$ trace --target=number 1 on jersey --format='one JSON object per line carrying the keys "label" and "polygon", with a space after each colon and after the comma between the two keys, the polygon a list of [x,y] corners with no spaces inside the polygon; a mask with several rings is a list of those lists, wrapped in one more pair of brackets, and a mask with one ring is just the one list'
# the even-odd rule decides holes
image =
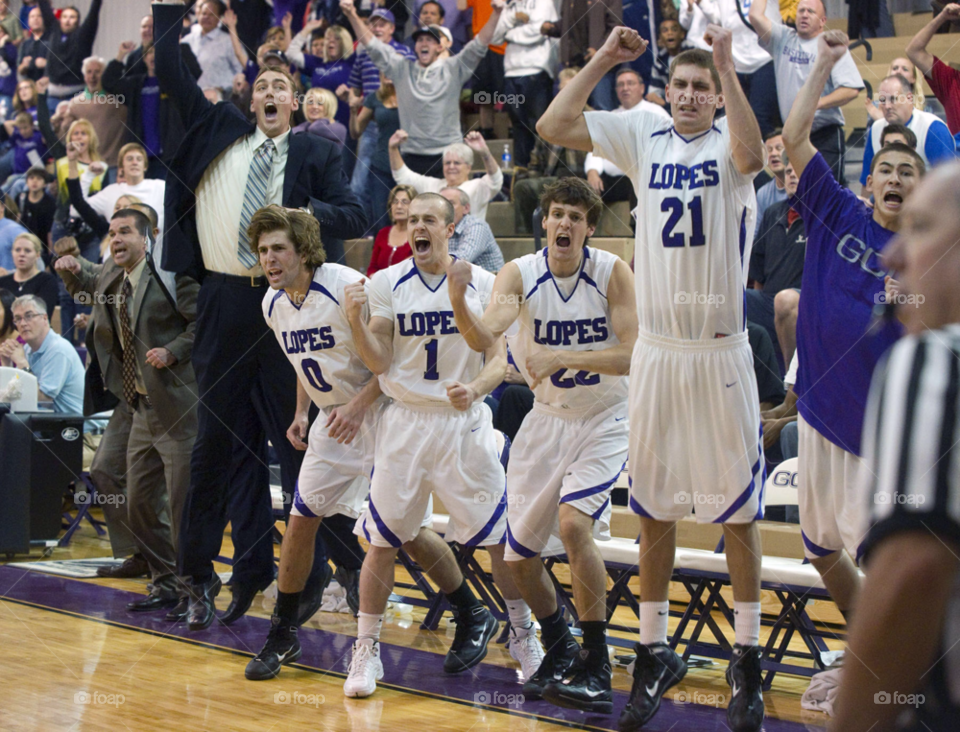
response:
{"label": "number 1 on jersey", "polygon": [[[673,233],[684,212],[684,202],[675,196],[663,200],[661,204],[661,211],[665,213],[669,212],[670,216],[662,232],[662,243],[664,247],[682,247],[686,245],[684,233]],[[705,246],[705,240],[703,222],[702,200],[700,196],[697,196],[687,204],[692,220],[692,230],[690,240],[690,247]]]}
{"label": "number 1 on jersey", "polygon": [[438,339],[432,339],[426,343],[424,347],[427,354],[426,369],[424,372],[424,379],[429,380],[439,380],[439,375],[437,367],[438,357]]}

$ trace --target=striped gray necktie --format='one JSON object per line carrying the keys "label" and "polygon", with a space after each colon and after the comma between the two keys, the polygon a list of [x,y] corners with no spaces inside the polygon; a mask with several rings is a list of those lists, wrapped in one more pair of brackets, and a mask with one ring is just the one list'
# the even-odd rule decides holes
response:
{"label": "striped gray necktie", "polygon": [[268,139],[256,152],[249,171],[241,214],[239,230],[238,259],[246,268],[252,268],[258,263],[258,257],[251,251],[247,230],[254,214],[266,204],[275,147],[273,140]]}

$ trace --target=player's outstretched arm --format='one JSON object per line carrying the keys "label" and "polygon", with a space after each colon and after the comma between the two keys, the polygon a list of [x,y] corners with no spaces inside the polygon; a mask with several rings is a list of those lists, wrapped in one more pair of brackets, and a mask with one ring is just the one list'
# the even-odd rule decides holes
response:
{"label": "player's outstretched arm", "polygon": [[615,27],[601,48],[584,68],[560,91],[536,125],[537,133],[550,143],[577,150],[592,151],[593,147],[583,112],[592,91],[606,73],[621,64],[632,62],[646,51],[647,43],[635,30],[624,27]]}
{"label": "player's outstretched arm", "polygon": [[950,3],[936,16],[914,36],[906,48],[906,55],[924,75],[929,75],[934,63],[934,56],[926,48],[943,23],[960,20],[960,4]]}
{"label": "player's outstretched arm", "polygon": [[626,262],[619,260],[615,265],[609,282],[607,295],[610,309],[610,326],[620,342],[618,345],[595,351],[575,351],[542,349],[528,358],[526,364],[527,370],[534,382],[532,388],[561,369],[581,370],[608,375],[621,376],[629,373],[632,354],[638,334],[638,322],[632,273]]}
{"label": "player's outstretched arm", "polygon": [[834,66],[847,52],[848,37],[841,31],[831,30],[823,33],[818,39],[818,55],[811,73],[795,99],[790,114],[783,127],[783,142],[789,159],[798,177],[802,175],[804,169],[817,152],[810,140],[810,134],[820,98]]}
{"label": "player's outstretched arm", "polygon": [[358,354],[369,370],[378,375],[385,373],[392,362],[393,321],[383,317],[371,317],[369,323],[364,320],[363,310],[368,300],[363,281],[346,285],[344,289],[344,307]]}
{"label": "player's outstretched arm", "polygon": [[496,343],[517,318],[522,297],[522,279],[518,265],[509,261],[498,274],[494,283],[491,300],[482,318],[476,316],[466,304],[465,295],[472,279],[472,267],[464,260],[455,260],[447,270],[448,291],[453,308],[455,320],[458,329],[471,349],[479,352],[485,351]]}
{"label": "player's outstretched arm", "polygon": [[749,9],[748,14],[750,23],[762,42],[766,40],[773,28],[773,21],[766,17],[766,12],[767,0],[753,0]]}
{"label": "player's outstretched arm", "polygon": [[734,163],[741,174],[748,175],[758,172],[763,168],[765,160],[764,147],[759,125],[739,82],[736,72],[732,50],[732,32],[717,25],[709,24],[704,34],[704,40],[712,46],[714,63],[720,75],[731,143],[731,153]]}

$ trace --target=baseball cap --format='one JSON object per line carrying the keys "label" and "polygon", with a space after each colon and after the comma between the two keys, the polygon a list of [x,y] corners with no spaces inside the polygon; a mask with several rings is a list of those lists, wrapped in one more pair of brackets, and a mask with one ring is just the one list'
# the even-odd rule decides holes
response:
{"label": "baseball cap", "polygon": [[413,41],[415,41],[422,35],[428,35],[434,38],[438,43],[442,42],[443,36],[439,26],[433,25],[418,28],[413,32],[412,37]]}
{"label": "baseball cap", "polygon": [[396,20],[394,14],[389,10],[385,8],[377,8],[370,14],[369,18],[371,22],[377,18],[381,18],[392,24],[396,25]]}
{"label": "baseball cap", "polygon": [[268,50],[264,55],[264,61],[271,59],[279,60],[282,64],[286,65],[290,64],[285,53],[281,51],[277,50]]}

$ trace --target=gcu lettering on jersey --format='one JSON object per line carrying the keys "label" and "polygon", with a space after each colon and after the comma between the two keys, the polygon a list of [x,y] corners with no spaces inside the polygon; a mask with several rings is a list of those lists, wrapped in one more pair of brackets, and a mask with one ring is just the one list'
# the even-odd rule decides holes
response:
{"label": "gcu lettering on jersey", "polygon": [[591,344],[606,341],[608,336],[607,320],[605,316],[600,318],[571,320],[551,320],[544,322],[539,319],[534,319],[534,343],[550,346],[569,346],[573,343],[582,344]]}
{"label": "gcu lettering on jersey", "polygon": [[287,354],[293,354],[323,350],[336,345],[330,326],[282,332],[282,344]]}
{"label": "gcu lettering on jersey", "polygon": [[655,162],[651,166],[651,173],[649,181],[649,188],[657,190],[665,190],[670,189],[681,190],[686,189],[691,190],[706,187],[718,186],[720,182],[717,160],[708,160],[689,167],[681,164],[669,164],[661,165]]}
{"label": "gcu lettering on jersey", "polygon": [[453,310],[444,311],[402,313],[396,314],[400,336],[411,337],[458,334],[459,332],[455,324]]}
{"label": "gcu lettering on jersey", "polygon": [[839,240],[836,250],[840,257],[853,264],[858,264],[866,272],[882,280],[889,272],[882,266],[880,253],[869,247],[860,239],[851,234],[847,234]]}

